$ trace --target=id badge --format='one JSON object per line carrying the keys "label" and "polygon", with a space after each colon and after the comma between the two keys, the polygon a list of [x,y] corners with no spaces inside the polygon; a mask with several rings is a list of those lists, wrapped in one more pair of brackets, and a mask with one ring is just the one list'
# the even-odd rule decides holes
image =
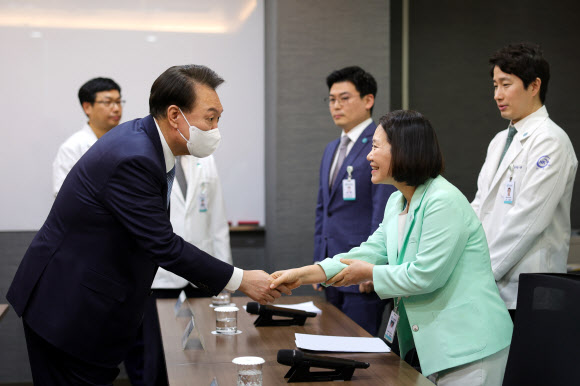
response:
{"label": "id badge", "polygon": [[504,203],[507,204],[513,204],[515,191],[515,185],[512,177],[510,177],[510,179],[505,183],[504,188]]}
{"label": "id badge", "polygon": [[352,201],[356,199],[356,187],[355,180],[353,179],[346,179],[342,181],[343,200],[348,201]]}
{"label": "id badge", "polygon": [[393,343],[393,341],[395,333],[399,318],[399,313],[395,310],[393,310],[390,315],[390,316],[384,336],[384,337],[389,343]]}
{"label": "id badge", "polygon": [[199,212],[207,212],[208,208],[206,192],[205,185],[203,182],[201,192],[199,196]]}

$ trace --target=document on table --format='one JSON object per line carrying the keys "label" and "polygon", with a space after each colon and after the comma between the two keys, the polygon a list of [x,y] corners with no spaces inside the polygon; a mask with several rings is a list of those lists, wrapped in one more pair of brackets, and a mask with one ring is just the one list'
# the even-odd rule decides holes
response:
{"label": "document on table", "polygon": [[357,352],[376,353],[389,352],[391,351],[384,341],[379,338],[357,337],[351,337],[331,336],[307,334],[295,333],[295,341],[298,348],[317,351],[342,352]]}

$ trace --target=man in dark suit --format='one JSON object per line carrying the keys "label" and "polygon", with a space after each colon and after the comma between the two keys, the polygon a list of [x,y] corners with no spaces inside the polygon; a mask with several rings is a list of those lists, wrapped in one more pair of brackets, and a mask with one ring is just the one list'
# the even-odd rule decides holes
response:
{"label": "man in dark suit", "polygon": [[[341,138],[334,140],[327,145],[321,162],[318,198],[316,212],[314,262],[348,251],[364,242],[377,228],[383,217],[386,203],[390,195],[395,189],[390,185],[374,185],[371,181],[371,167],[366,158],[371,149],[372,139],[376,126],[371,117],[378,85],[373,76],[359,67],[353,66],[332,72],[327,78],[329,93],[328,99],[330,112],[336,126],[342,129]],[[338,288],[330,287],[324,289],[327,300],[336,306],[371,334],[376,335],[381,322],[383,311],[387,301],[381,300],[374,291],[372,281],[359,285]],[[319,290],[323,288],[318,285],[314,287]]]}
{"label": "man in dark suit", "polygon": [[168,214],[169,199],[174,173],[175,156],[192,154],[202,158],[215,150],[220,138],[217,124],[223,109],[215,89],[224,81],[216,73],[204,66],[187,65],[168,68],[153,84],[149,102],[151,115],[122,124],[99,139],[73,167],[65,180],[46,221],[33,240],[22,261],[7,295],[9,301],[23,321],[34,383],[41,385],[87,384],[110,385],[118,374],[118,366],[134,342],[158,265],[181,276],[211,294],[217,294],[224,288],[233,291],[238,289],[262,304],[274,301],[280,294],[269,289],[269,277],[264,271],[243,271],[208,255],[173,233]]}

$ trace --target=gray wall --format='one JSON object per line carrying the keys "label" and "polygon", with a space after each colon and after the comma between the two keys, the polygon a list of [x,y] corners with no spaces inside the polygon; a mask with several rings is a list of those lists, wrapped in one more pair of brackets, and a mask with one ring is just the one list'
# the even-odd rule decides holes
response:
{"label": "gray wall", "polygon": [[324,78],[332,71],[350,65],[360,65],[376,77],[379,89],[375,106],[375,118],[387,112],[389,107],[389,2],[381,0],[358,2],[347,0],[302,1],[266,1],[266,8],[266,256],[269,263],[267,269],[273,270],[304,265],[312,262],[315,209],[317,197],[319,164],[326,144],[340,135],[340,130],[333,124],[327,105],[322,99],[329,94]]}
{"label": "gray wall", "polygon": [[[580,3],[576,1],[510,0],[476,0],[466,1],[442,0],[435,2],[424,0],[412,0],[410,6],[410,107],[423,113],[430,119],[438,135],[446,161],[446,177],[461,189],[470,201],[475,196],[478,173],[483,163],[489,142],[498,131],[507,128],[508,122],[501,118],[493,97],[493,86],[489,71],[488,58],[494,51],[511,42],[531,41],[540,44],[552,68],[546,102],[550,117],[568,133],[578,156],[580,153],[580,117],[578,113],[580,81],[580,26],[578,19]],[[571,214],[573,228],[580,228],[580,179],[576,178]],[[401,56],[392,50],[393,61]],[[395,7],[401,0],[392,2]],[[401,107],[394,103],[393,108]]]}

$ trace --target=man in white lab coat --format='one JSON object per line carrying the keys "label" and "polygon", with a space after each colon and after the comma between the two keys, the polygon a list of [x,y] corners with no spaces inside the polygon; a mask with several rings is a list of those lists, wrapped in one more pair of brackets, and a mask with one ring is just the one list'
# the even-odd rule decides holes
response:
{"label": "man in white lab coat", "polygon": [[88,119],[84,126],[65,141],[60,147],[53,163],[53,191],[56,196],[70,170],[88,149],[103,135],[119,124],[122,116],[122,111],[124,102],[121,98],[121,88],[116,82],[108,78],[94,78],[82,85],[78,93],[79,101]]}
{"label": "man in white lab coat", "polygon": [[540,47],[532,44],[524,43],[509,45],[496,52],[490,59],[494,90],[494,97],[502,117],[510,121],[509,127],[496,135],[489,145],[486,158],[478,179],[478,191],[471,205],[482,222],[488,241],[493,273],[501,295],[513,318],[516,307],[519,278],[520,273],[547,272],[565,272],[571,231],[570,208],[573,186],[578,164],[573,147],[566,133],[549,118],[547,109],[544,105],[549,78],[549,65],[543,57]]}

